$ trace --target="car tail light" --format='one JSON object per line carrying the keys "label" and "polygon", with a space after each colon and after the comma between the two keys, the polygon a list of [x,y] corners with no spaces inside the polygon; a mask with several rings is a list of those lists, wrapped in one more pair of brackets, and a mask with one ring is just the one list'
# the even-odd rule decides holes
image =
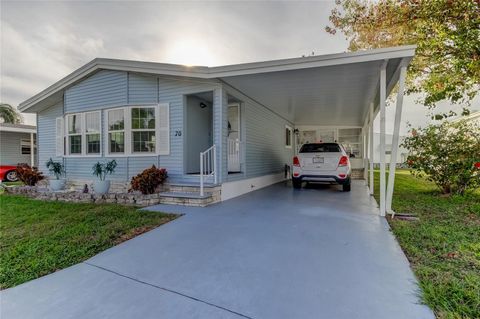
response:
{"label": "car tail light", "polygon": [[298,174],[300,173],[297,172],[293,173],[294,178],[295,177],[298,177],[300,175]]}
{"label": "car tail light", "polygon": [[296,155],[293,159],[293,166],[301,167],[300,166],[300,162],[297,156]]}
{"label": "car tail light", "polygon": [[347,166],[348,164],[349,159],[348,158],[347,156],[342,156],[339,161],[338,166]]}
{"label": "car tail light", "polygon": [[338,176],[341,178],[345,178],[346,176],[346,174],[339,174]]}

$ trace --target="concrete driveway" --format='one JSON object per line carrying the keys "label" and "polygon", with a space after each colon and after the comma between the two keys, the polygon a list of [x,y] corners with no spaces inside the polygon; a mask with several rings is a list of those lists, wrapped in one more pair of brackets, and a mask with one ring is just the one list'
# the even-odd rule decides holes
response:
{"label": "concrete driveway", "polygon": [[407,260],[389,229],[385,220],[377,215],[376,205],[361,182],[355,182],[351,193],[342,193],[335,185],[296,190],[282,183],[218,204],[204,208],[159,205],[152,208],[156,210],[185,213],[183,217],[104,252],[83,263],[5,291],[1,293],[2,318],[254,318],[366,318],[370,319],[379,318],[435,318],[427,306],[419,305],[418,289]]}

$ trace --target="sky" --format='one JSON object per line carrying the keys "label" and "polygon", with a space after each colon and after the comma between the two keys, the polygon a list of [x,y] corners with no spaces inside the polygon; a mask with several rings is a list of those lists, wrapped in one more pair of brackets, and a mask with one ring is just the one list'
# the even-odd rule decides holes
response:
{"label": "sky", "polygon": [[[347,51],[348,42],[342,34],[331,35],[325,32],[329,14],[334,5],[334,1],[303,2],[171,2],[151,1],[147,2],[131,1],[0,1],[0,13],[1,50],[0,57],[0,101],[15,106],[97,57],[126,59],[180,64],[213,66],[296,57],[312,54],[319,55]],[[428,110],[415,102],[419,96],[409,96],[405,98],[401,131],[404,135],[407,131],[406,122],[416,126],[426,125]],[[392,130],[394,109],[390,106],[387,110],[387,133]],[[23,116],[27,124],[35,124],[35,116],[28,114]],[[449,103],[441,103],[439,110],[450,109]],[[474,108],[480,108],[477,100]]]}

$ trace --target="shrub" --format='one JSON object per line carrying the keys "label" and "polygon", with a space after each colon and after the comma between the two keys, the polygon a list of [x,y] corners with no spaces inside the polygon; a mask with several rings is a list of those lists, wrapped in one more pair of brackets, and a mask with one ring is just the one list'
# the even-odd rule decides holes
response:
{"label": "shrub", "polygon": [[45,178],[44,177],[42,173],[35,167],[31,167],[27,164],[18,164],[16,168],[17,178],[21,181],[26,185],[31,186],[35,186],[37,182]]}
{"label": "shrub", "polygon": [[153,194],[158,186],[164,182],[167,177],[167,173],[166,169],[162,168],[157,168],[153,164],[151,168],[146,169],[136,176],[132,178],[131,182],[131,186],[128,192],[135,191],[139,191],[143,194]]}
{"label": "shrub", "polygon": [[46,167],[48,168],[50,172],[54,174],[57,180],[60,179],[60,178],[64,173],[65,172],[63,164],[60,162],[56,162],[52,160],[52,158],[51,157],[47,163],[46,162]]}
{"label": "shrub", "polygon": [[106,175],[113,174],[118,163],[114,160],[111,161],[103,163],[98,162],[94,164],[92,168],[93,172],[93,176],[94,175],[98,177],[100,181],[104,181],[106,177]]}
{"label": "shrub", "polygon": [[442,193],[447,194],[453,193],[460,194],[464,194],[466,190],[475,188],[480,186],[480,171],[477,167],[476,163],[480,161],[480,129],[478,124],[470,124],[463,120],[458,122],[450,122],[446,121],[437,125],[430,125],[425,128],[416,130],[411,130],[411,135],[404,140],[403,146],[411,152],[407,159],[407,163],[413,174],[418,177],[423,177],[435,183]]}

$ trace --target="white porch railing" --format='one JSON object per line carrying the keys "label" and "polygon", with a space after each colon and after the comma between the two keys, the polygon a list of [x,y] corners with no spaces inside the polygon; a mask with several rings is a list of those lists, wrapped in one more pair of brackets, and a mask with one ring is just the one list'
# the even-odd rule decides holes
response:
{"label": "white porch railing", "polygon": [[217,176],[216,145],[214,145],[205,151],[200,153],[200,196],[204,196],[204,179],[209,176],[213,176],[214,182],[216,185],[218,181]]}
{"label": "white porch railing", "polygon": [[228,145],[227,149],[228,157],[227,155],[228,163],[228,171],[231,172],[239,172],[240,170],[240,143],[239,139],[230,139],[230,137],[227,141],[227,145]]}

